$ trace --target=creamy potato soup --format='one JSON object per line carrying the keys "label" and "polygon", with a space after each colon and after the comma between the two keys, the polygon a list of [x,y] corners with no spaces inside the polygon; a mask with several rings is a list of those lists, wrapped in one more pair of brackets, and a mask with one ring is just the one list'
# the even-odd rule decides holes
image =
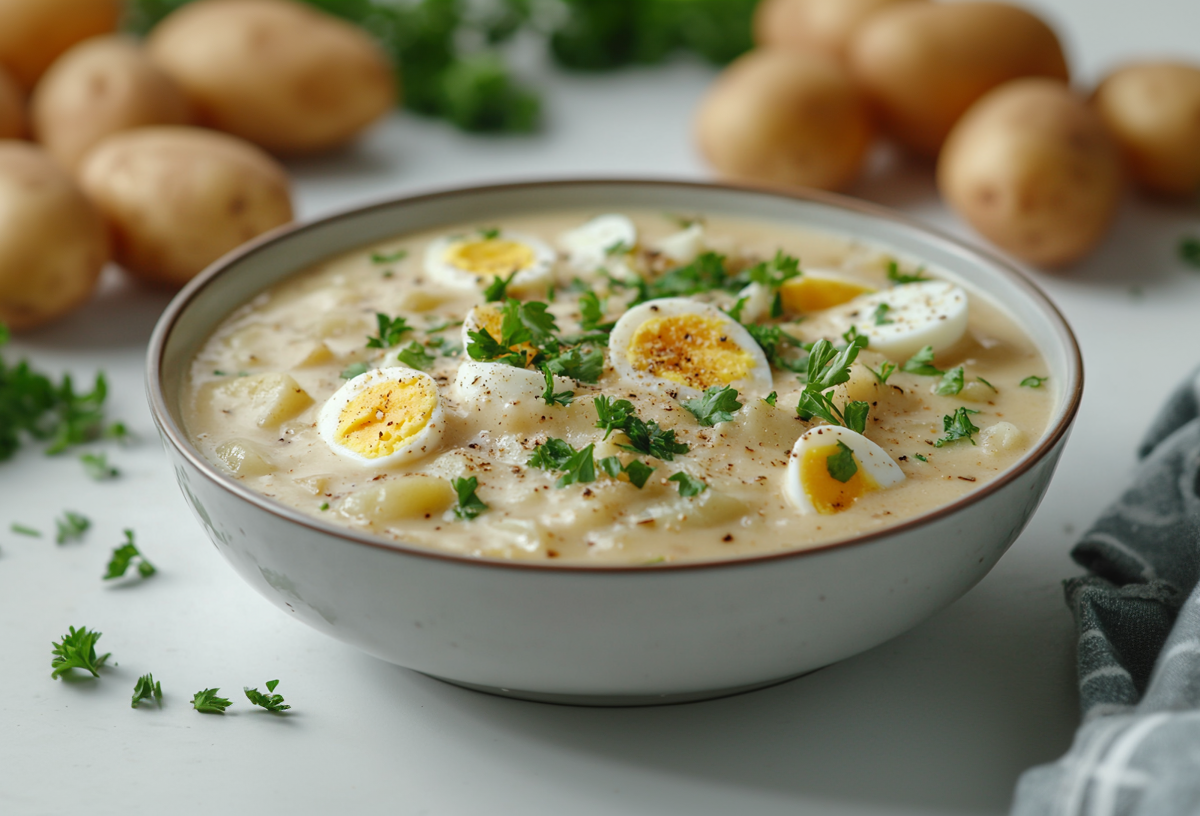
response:
{"label": "creamy potato soup", "polygon": [[328,260],[260,294],[226,318],[192,362],[183,400],[187,430],[201,451],[235,480],[308,515],[382,538],[462,555],[588,565],[651,564],[749,556],[803,548],[871,532],[954,501],[1004,472],[1043,435],[1054,400],[1044,361],[1013,320],[988,300],[904,259],[840,238],[773,224],[635,211],[605,214],[573,212],[517,217],[396,238]]}

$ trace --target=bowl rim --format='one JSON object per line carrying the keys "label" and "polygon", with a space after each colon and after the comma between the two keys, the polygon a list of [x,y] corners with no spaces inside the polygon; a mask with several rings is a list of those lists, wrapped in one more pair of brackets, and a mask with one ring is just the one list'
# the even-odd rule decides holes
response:
{"label": "bowl rim", "polygon": [[[1066,437],[1081,404],[1084,381],[1082,354],[1076,336],[1058,307],[1026,273],[999,255],[890,208],[848,196],[814,189],[789,190],[747,183],[711,182],[661,178],[591,177],[587,176],[448,187],[378,200],[371,203],[344,208],[317,219],[294,222],[268,231],[218,259],[193,278],[169,303],[156,324],[148,346],[146,362],[146,386],[150,412],[164,439],[205,477],[228,492],[277,517],[343,541],[397,554],[472,567],[538,572],[584,574],[646,574],[759,566],[779,561],[824,555],[836,550],[866,545],[936,522],[990,496],[1030,471]],[[167,342],[179,318],[206,287],[236,263],[297,234],[377,210],[473,194],[574,186],[634,186],[750,193],[823,205],[886,221],[918,231],[935,244],[979,258],[1006,277],[1048,313],[1064,346],[1074,381],[1066,384],[1059,421],[1021,461],[978,489],[926,513],[871,532],[810,547],[732,558],[652,564],[604,565],[556,564],[455,554],[386,540],[313,518],[258,493],[222,473],[192,445],[167,408],[162,385],[162,368]]]}

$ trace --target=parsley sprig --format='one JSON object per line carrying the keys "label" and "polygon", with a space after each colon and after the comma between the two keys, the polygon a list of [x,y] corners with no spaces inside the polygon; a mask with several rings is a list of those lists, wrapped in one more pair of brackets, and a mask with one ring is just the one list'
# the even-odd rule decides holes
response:
{"label": "parsley sprig", "polygon": [[560,489],[573,484],[587,484],[595,481],[594,443],[578,450],[562,439],[550,438],[536,449],[526,462],[528,466],[554,471],[565,471],[556,482],[556,487]]}
{"label": "parsley sprig", "polygon": [[62,519],[56,519],[56,543],[61,544],[82,539],[83,535],[91,526],[90,520],[81,514],[67,510]]}
{"label": "parsley sprig", "polygon": [[935,441],[934,445],[939,448],[965,438],[973,445],[977,444],[973,436],[981,430],[972,423],[970,415],[979,413],[977,411],[960,406],[954,413],[943,417],[943,423],[945,436]]}
{"label": "parsley sprig", "polygon": [[124,529],[126,543],[114,549],[108,565],[104,580],[110,580],[123,577],[131,565],[136,561],[137,572],[142,579],[147,578],[155,574],[157,570],[140,552],[135,543],[133,529]]}
{"label": "parsley sprig", "polygon": [[279,683],[279,679],[266,681],[267,694],[259,692],[257,688],[251,689],[244,686],[244,692],[252,704],[259,706],[271,712],[278,713],[290,709],[290,705],[284,703],[284,697],[279,694],[273,694]]}
{"label": "parsley sprig", "polygon": [[743,405],[738,399],[739,392],[730,386],[712,386],[706,390],[700,398],[682,401],[682,406],[695,416],[698,422],[703,426],[710,427],[720,422],[732,421],[734,415]]}
{"label": "parsley sprig", "polygon": [[379,349],[395,347],[406,333],[413,331],[413,327],[409,326],[405,317],[391,318],[382,313],[376,313],[377,331],[376,336],[368,336],[366,347]]}
{"label": "parsley sprig", "polygon": [[229,699],[217,696],[220,690],[219,688],[207,688],[196,693],[193,698],[192,703],[195,710],[200,713],[223,714],[232,703]]}
{"label": "parsley sprig", "polygon": [[865,335],[857,335],[843,348],[838,350],[826,339],[818,340],[813,346],[808,359],[807,380],[798,402],[797,413],[806,422],[816,416],[831,424],[840,425],[860,433],[864,433],[870,405],[862,401],[852,401],[839,408],[834,402],[830,391],[836,386],[849,380],[849,371],[859,352],[869,341]]}
{"label": "parsley sprig", "polygon": [[608,456],[597,461],[597,466],[615,480],[624,472],[631,484],[639,489],[643,488],[650,476],[657,469],[637,459],[633,459],[627,464],[623,464],[618,456]]}
{"label": "parsley sprig", "polygon": [[162,696],[161,683],[153,679],[152,673],[148,673],[140,677],[136,682],[132,698],[131,707],[136,709],[142,700],[155,700],[160,708],[162,704]]}
{"label": "parsley sprig", "polygon": [[602,395],[596,397],[593,403],[598,415],[596,427],[605,430],[604,440],[614,431],[623,431],[630,441],[629,445],[620,445],[623,449],[648,455],[671,462],[675,455],[687,453],[690,449],[686,443],[676,441],[674,430],[663,430],[654,419],[647,422],[638,417],[631,402],[624,399],[614,400]]}
{"label": "parsley sprig", "polygon": [[62,636],[61,642],[52,642],[52,678],[57,679],[73,669],[88,671],[95,677],[99,677],[99,670],[112,654],[106,653],[97,657],[95,645],[103,633],[96,631],[92,631],[85,627],[76,628],[71,625],[68,634]]}
{"label": "parsley sprig", "polygon": [[119,477],[119,470],[108,463],[107,453],[87,453],[80,456],[80,461],[86,474],[95,481],[103,481]]}
{"label": "parsley sprig", "polygon": [[905,372],[925,376],[941,376],[944,372],[934,365],[935,356],[932,346],[926,345],[902,364],[901,370]]}

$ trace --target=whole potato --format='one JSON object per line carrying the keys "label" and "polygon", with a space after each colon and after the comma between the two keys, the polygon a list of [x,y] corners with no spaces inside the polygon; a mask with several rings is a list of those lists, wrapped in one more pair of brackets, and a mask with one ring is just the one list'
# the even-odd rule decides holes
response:
{"label": "whole potato", "polygon": [[76,308],[88,299],[109,256],[109,237],[102,217],[71,178],[49,155],[32,143],[12,140],[0,141],[0,322],[17,331],[38,327]]}
{"label": "whole potato", "polygon": [[260,149],[232,136],[198,128],[175,126],[159,126],[119,132],[104,139],[85,156],[79,168],[80,183],[108,220],[113,233],[115,259],[136,277],[154,284],[179,287],[220,256],[261,233],[292,220],[288,178],[282,166]]}
{"label": "whole potato", "polygon": [[1102,238],[1118,206],[1122,188],[1120,151],[1095,112],[1066,86],[1056,80],[1033,78],[1009,82],[986,95],[963,116],[946,141],[937,165],[938,186],[946,202],[990,241],[1027,262],[1050,267],[1071,263],[1089,252]]}
{"label": "whole potato", "polygon": [[0,66],[7,69],[26,93],[32,89],[43,72],[64,52],[73,45],[87,38],[111,32],[116,29],[122,9],[122,0],[0,0]]}
{"label": "whole potato", "polygon": [[736,60],[717,79],[700,106],[695,126],[701,151],[719,173],[730,178],[779,185],[793,185],[832,189],[844,187],[859,173],[874,134],[866,103],[846,71],[830,58],[788,50],[768,49],[751,52]]}
{"label": "whole potato", "polygon": [[143,126],[161,124],[187,124],[191,120],[188,103],[180,90],[149,58],[136,42],[120,35],[89,39],[73,47],[51,66],[36,87],[30,101],[30,117],[35,138],[66,167],[73,170],[89,148],[111,133]]}
{"label": "whole potato", "polygon": [[993,2],[959,2],[951,3],[906,3],[887,8],[871,16],[853,36],[849,49],[852,72],[875,104],[885,129],[901,143],[919,154],[934,156],[958,118],[987,91],[1007,81],[1026,76],[1042,76],[1068,81],[1068,68],[1059,42],[1054,32],[1039,18],[1016,6]]}
{"label": "whole potato", "polygon": [[1130,64],[1113,72],[1098,87],[1093,98],[1093,105],[1121,147],[1129,170],[1135,181],[1148,190],[1167,195],[1192,195],[1200,188],[1200,67],[1176,62]]}
{"label": "whole potato", "polygon": [[347,142],[396,104],[395,71],[376,43],[359,28],[291,0],[199,0],[173,13],[153,31],[147,43],[152,56],[183,89],[195,106],[201,122],[249,140],[277,154],[304,154],[327,150]]}
{"label": "whole potato", "polygon": [[0,67],[0,140],[21,138],[25,133],[24,95],[6,70]]}
{"label": "whole potato", "polygon": [[846,58],[850,37],[868,17],[884,7],[905,2],[916,2],[920,0],[762,0],[756,8],[754,19],[755,42],[761,47],[781,47],[818,52],[842,60]]}

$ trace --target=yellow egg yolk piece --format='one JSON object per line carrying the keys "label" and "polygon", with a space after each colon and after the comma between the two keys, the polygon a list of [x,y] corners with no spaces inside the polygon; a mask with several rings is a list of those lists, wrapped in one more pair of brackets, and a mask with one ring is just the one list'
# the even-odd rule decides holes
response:
{"label": "yellow egg yolk piece", "polygon": [[502,239],[464,240],[453,244],[447,249],[443,260],[454,267],[476,275],[506,276],[514,272],[532,266],[536,259],[535,251],[525,244]]}
{"label": "yellow egg yolk piece", "polygon": [[828,457],[838,455],[840,451],[837,444],[811,448],[806,451],[801,462],[800,480],[802,487],[816,511],[823,514],[832,514],[846,510],[864,493],[878,489],[878,485],[856,460],[857,470],[845,483],[835,479],[829,472]]}
{"label": "yellow egg yolk piece", "polygon": [[[477,329],[485,329],[493,339],[499,342],[503,335],[503,322],[504,316],[501,310],[492,304],[484,304],[476,307],[473,311]],[[538,348],[531,342],[515,344],[509,347],[513,351],[526,351],[526,360],[530,361],[538,354]]]}
{"label": "yellow egg yolk piece", "polygon": [[389,455],[406,446],[427,426],[437,405],[436,387],[426,379],[414,379],[402,382],[388,381],[368,387],[355,396],[339,414],[336,435],[337,442],[349,450],[372,459]]}
{"label": "yellow egg yolk piece", "polygon": [[638,326],[629,344],[627,358],[634,369],[654,376],[701,390],[714,386],[722,386],[746,377],[755,367],[754,357],[727,336],[725,320],[694,314],[682,314],[650,319]]}
{"label": "yellow egg yolk piece", "polygon": [[786,312],[795,314],[819,311],[843,304],[861,295],[874,292],[874,288],[852,281],[803,275],[787,280],[780,288],[781,301]]}

